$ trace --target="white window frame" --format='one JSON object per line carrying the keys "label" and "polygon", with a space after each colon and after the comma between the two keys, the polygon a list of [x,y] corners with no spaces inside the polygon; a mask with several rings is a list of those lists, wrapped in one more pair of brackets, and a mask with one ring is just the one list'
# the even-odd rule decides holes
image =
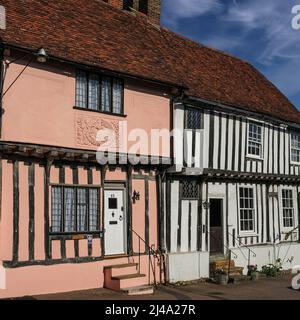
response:
{"label": "white window frame", "polygon": [[[295,164],[299,165],[300,164],[300,160],[299,162],[295,161],[292,160],[292,137],[293,135],[298,136],[300,137],[300,134],[293,132],[291,132],[290,135],[290,162],[291,164]],[[300,152],[300,147],[299,150]],[[296,150],[298,150],[297,148]]]}
{"label": "white window frame", "polygon": [[[263,160],[264,156],[264,128],[263,124],[257,121],[253,120],[248,120],[247,125],[247,141],[246,148],[247,146],[246,153],[248,158],[251,158]],[[261,128],[261,140],[260,144],[261,146],[261,150],[260,155],[254,155],[249,153],[249,149],[250,129],[250,124],[256,125],[257,126]]]}
{"label": "white window frame", "polygon": [[[250,185],[242,184],[243,185],[238,185],[238,190],[237,194],[238,198],[238,222],[239,236],[245,237],[248,236],[256,236],[258,235],[257,230],[257,205],[256,207],[257,201],[256,189],[255,187]],[[240,188],[245,188],[252,189],[253,191],[253,207],[254,205],[253,211],[254,215],[253,220],[253,230],[249,230],[245,231],[246,230],[241,230],[241,216],[240,197]]]}
{"label": "white window frame", "polygon": [[[292,187],[285,187],[283,186],[279,188],[279,196],[280,214],[280,218],[281,228],[283,231],[283,233],[286,233],[294,229],[296,225],[296,221],[297,203],[297,194],[295,193],[295,189]],[[284,216],[283,197],[282,192],[283,194],[283,190],[290,190],[292,191],[293,203],[293,225],[290,227],[285,227],[284,224]]]}

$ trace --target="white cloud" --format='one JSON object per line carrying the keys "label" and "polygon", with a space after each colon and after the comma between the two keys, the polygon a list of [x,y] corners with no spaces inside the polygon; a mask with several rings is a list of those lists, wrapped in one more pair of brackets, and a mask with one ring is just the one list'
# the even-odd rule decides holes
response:
{"label": "white cloud", "polygon": [[193,18],[211,12],[218,12],[223,6],[219,0],[163,0],[163,6],[165,9],[163,12],[164,20],[171,24],[175,24],[181,19],[189,18]]}
{"label": "white cloud", "polygon": [[228,7],[227,13],[220,18],[227,23],[234,23],[240,25],[240,27],[249,32],[254,31],[258,33],[258,37],[264,40],[264,47],[257,50],[257,60],[264,64],[268,64],[277,58],[299,58],[300,43],[299,40],[300,33],[292,29],[291,24],[292,17],[291,10],[294,4],[294,0],[263,0],[253,0],[249,1],[235,1],[232,5]]}

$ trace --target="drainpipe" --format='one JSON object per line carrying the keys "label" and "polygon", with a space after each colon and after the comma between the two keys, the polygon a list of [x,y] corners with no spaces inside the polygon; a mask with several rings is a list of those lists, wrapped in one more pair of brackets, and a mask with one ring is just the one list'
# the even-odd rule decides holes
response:
{"label": "drainpipe", "polygon": [[2,43],[0,46],[0,140],[2,137],[2,125],[3,107],[3,97],[2,99],[3,94],[4,80],[5,76],[4,63],[4,46]]}

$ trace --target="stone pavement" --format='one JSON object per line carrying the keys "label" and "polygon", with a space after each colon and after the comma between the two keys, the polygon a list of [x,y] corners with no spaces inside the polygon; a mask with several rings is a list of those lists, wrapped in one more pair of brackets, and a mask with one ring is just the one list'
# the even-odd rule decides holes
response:
{"label": "stone pavement", "polygon": [[25,297],[22,299],[51,300],[300,300],[300,291],[296,291],[291,288],[291,283],[292,275],[285,275],[277,279],[265,278],[256,282],[248,281],[237,284],[230,284],[227,286],[221,286],[211,283],[199,282],[181,286],[159,286],[154,295],[148,296],[140,296],[130,297],[120,293],[104,289],[94,289],[92,290],[53,294],[30,297]]}

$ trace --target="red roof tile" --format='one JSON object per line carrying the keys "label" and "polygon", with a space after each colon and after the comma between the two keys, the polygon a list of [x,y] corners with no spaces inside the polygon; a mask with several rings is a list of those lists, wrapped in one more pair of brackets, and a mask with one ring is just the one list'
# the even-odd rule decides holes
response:
{"label": "red roof tile", "polygon": [[189,88],[188,95],[272,116],[284,120],[300,123],[300,114],[297,110],[281,92],[259,72],[248,63],[224,53],[201,45],[163,28],[160,29],[152,25],[143,17],[134,17],[130,12],[123,12],[108,5],[101,0],[1,0],[1,4],[6,7],[7,19],[7,30],[0,30],[1,41],[11,45],[34,50],[42,46],[46,49],[49,55],[56,57],[132,75],[163,82],[172,83]]}

